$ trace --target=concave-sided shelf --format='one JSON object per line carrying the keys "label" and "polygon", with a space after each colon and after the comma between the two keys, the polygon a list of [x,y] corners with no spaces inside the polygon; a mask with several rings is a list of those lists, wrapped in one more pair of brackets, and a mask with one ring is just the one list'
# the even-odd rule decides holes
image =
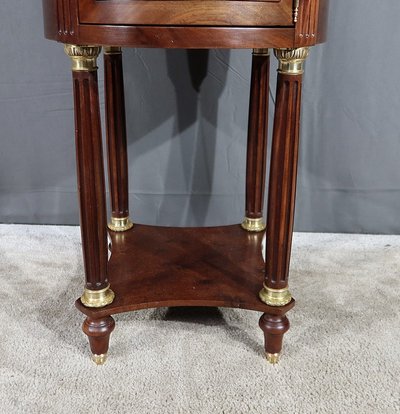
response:
{"label": "concave-sided shelf", "polygon": [[111,305],[98,309],[84,307],[79,298],[76,303],[77,307],[88,316],[100,318],[107,315],[148,308],[183,306],[207,306],[241,308],[272,313],[281,313],[282,308],[274,308],[264,304],[258,297],[264,279],[264,264],[261,252],[262,233],[250,233],[243,230],[239,225],[202,228],[178,228],[135,225],[133,229],[123,233],[111,232],[112,242],[112,254],[109,264],[109,277],[112,289],[115,293],[115,300]]}

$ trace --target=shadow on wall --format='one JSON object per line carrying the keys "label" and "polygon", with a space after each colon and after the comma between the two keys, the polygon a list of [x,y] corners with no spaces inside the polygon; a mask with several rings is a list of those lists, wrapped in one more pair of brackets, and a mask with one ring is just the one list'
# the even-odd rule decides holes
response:
{"label": "shadow on wall", "polygon": [[[218,103],[224,89],[229,65],[230,50],[215,51],[203,50],[164,50],[162,54],[157,50],[136,50],[131,54],[125,54],[124,69],[126,91],[128,146],[132,148],[130,160],[130,177],[134,182],[137,175],[144,188],[152,188],[158,199],[156,223],[159,217],[169,217],[174,223],[202,226],[206,224],[211,196],[214,171],[217,133]],[[136,166],[143,156],[154,163],[154,176],[142,177]],[[134,196],[141,197],[140,190]]]}

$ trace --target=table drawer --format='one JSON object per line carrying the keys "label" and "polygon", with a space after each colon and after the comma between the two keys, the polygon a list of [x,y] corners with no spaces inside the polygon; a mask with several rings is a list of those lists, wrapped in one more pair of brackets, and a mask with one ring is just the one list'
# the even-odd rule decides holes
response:
{"label": "table drawer", "polygon": [[79,21],[83,24],[135,25],[208,26],[241,26],[284,27],[293,26],[293,6],[294,0],[270,0],[252,1],[244,0],[238,1],[230,0],[108,0],[79,0]]}

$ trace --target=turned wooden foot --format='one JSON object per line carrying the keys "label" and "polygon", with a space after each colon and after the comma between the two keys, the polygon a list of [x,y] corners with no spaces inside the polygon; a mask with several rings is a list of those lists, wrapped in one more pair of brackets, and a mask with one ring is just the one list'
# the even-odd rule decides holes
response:
{"label": "turned wooden foot", "polygon": [[110,336],[115,327],[115,320],[110,316],[99,319],[94,319],[87,317],[83,324],[82,328],[84,333],[88,336],[93,360],[96,364],[101,365],[105,363],[109,346],[109,342]]}
{"label": "turned wooden foot", "polygon": [[289,321],[287,317],[283,315],[271,315],[264,313],[261,317],[259,321],[259,327],[263,330],[264,334],[265,342],[265,351],[268,362],[274,364],[278,362],[282,348],[283,338],[284,334],[288,331],[290,326]]}

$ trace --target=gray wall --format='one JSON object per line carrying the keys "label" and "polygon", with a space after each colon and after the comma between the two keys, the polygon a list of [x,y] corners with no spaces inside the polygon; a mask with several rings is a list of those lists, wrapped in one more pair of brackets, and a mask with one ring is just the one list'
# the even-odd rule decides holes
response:
{"label": "gray wall", "polygon": [[[400,233],[400,170],[398,161],[400,153],[400,84],[398,72],[400,66],[399,27],[400,2],[396,0],[375,1],[369,0],[332,0],[330,10],[329,43],[313,49],[306,67],[296,229],[302,231]],[[251,56],[246,50],[197,52],[131,49],[125,52],[125,71],[130,169],[130,198],[135,222],[169,225],[212,225],[239,222],[243,215],[246,129]],[[60,45],[43,39],[40,1],[2,0],[0,6],[0,222],[75,224],[78,220],[73,133],[73,115],[69,63]],[[274,90],[275,74],[270,88]]]}

